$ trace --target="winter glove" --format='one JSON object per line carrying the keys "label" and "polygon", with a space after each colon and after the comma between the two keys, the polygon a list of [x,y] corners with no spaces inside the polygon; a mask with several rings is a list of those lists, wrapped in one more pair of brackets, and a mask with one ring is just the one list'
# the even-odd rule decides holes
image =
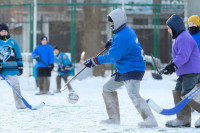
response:
{"label": "winter glove", "polygon": [[63,70],[66,71],[71,70],[72,69],[72,65],[66,65],[68,66],[63,66]]}
{"label": "winter glove", "polygon": [[111,39],[107,41],[105,45],[106,50],[110,50],[109,49],[111,45],[111,40],[113,39]]}
{"label": "winter glove", "polygon": [[94,67],[98,65],[99,65],[99,64],[96,57],[92,57],[94,58],[87,59],[83,64],[87,67],[92,68],[90,67]]}
{"label": "winter glove", "polygon": [[35,58],[38,62],[40,60],[40,56],[38,55],[36,55]]}
{"label": "winter glove", "polygon": [[23,65],[18,65],[19,74],[16,74],[19,76],[23,74]]}
{"label": "winter glove", "polygon": [[0,74],[2,72],[3,64],[4,63],[0,62]]}
{"label": "winter glove", "polygon": [[60,72],[58,71],[62,71],[61,70],[60,66],[57,71]]}
{"label": "winter glove", "polygon": [[54,67],[54,64],[50,64],[49,66],[48,64],[48,68],[52,71]]}
{"label": "winter glove", "polygon": [[175,71],[177,68],[175,64],[173,63],[171,63],[167,65],[164,69],[164,74],[169,75],[167,74],[172,74],[174,71],[175,73]]}

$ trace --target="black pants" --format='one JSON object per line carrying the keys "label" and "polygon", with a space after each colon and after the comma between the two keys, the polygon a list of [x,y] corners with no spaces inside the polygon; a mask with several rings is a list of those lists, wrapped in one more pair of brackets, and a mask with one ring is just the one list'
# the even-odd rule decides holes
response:
{"label": "black pants", "polygon": [[51,69],[50,69],[46,67],[38,67],[37,70],[37,77],[47,77],[51,76]]}
{"label": "black pants", "polygon": [[50,79],[49,78],[51,75],[51,69],[50,69],[46,67],[38,67],[37,70],[38,84],[40,91],[41,92],[45,92],[43,93],[49,92],[50,83]]}
{"label": "black pants", "polygon": [[39,85],[40,92],[45,93],[49,92],[50,82],[50,81],[49,77],[38,77],[38,87]]}

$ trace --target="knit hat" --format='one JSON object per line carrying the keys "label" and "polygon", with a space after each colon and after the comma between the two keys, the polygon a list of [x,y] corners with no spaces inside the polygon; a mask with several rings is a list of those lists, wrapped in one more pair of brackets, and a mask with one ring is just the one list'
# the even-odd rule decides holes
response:
{"label": "knit hat", "polygon": [[41,41],[44,40],[48,41],[48,38],[45,36],[44,35],[41,39]]}
{"label": "knit hat", "polygon": [[54,46],[54,51],[55,49],[59,50],[59,47],[58,46]]}
{"label": "knit hat", "polygon": [[8,32],[9,32],[8,26],[6,24],[2,23],[1,25],[0,23],[0,31],[5,30]]}
{"label": "knit hat", "polygon": [[188,22],[189,25],[189,22],[193,22],[194,23],[198,26],[200,26],[199,17],[198,15],[191,15],[193,16],[189,17]]}

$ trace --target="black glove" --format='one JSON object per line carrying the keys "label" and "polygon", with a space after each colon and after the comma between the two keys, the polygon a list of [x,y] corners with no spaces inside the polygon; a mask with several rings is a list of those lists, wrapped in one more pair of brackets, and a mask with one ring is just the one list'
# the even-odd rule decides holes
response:
{"label": "black glove", "polygon": [[38,55],[36,55],[35,58],[38,62],[40,60],[40,56]]}
{"label": "black glove", "polygon": [[111,40],[113,39],[111,39],[107,41],[105,45],[105,48],[108,50],[109,49],[111,45]]}
{"label": "black glove", "polygon": [[4,63],[0,62],[0,74],[2,72],[3,64]]}
{"label": "black glove", "polygon": [[61,71],[61,70],[60,66],[57,71]]}
{"label": "black glove", "polygon": [[23,65],[18,65],[19,74],[16,74],[19,76],[23,74]]}
{"label": "black glove", "polygon": [[94,67],[98,65],[99,65],[99,64],[96,57],[92,57],[94,58],[87,59],[83,64],[87,67],[92,68],[90,67]]}
{"label": "black glove", "polygon": [[50,64],[49,66],[48,64],[48,68],[52,71],[54,67],[54,64]]}
{"label": "black glove", "polygon": [[167,74],[172,74],[174,71],[175,73],[175,71],[177,68],[175,64],[173,63],[171,63],[167,65],[164,69],[164,74],[169,75]]}

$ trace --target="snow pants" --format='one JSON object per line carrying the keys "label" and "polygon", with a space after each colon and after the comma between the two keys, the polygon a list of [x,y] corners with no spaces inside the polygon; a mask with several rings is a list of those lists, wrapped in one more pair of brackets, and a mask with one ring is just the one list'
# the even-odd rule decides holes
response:
{"label": "snow pants", "polygon": [[140,88],[140,80],[133,80],[119,81],[115,81],[115,76],[112,76],[111,79],[110,79],[104,84],[103,88],[103,92],[112,92],[119,88],[120,87],[124,85],[125,85],[126,88],[129,96],[133,102],[134,104],[136,100],[142,97],[140,96],[139,92]]}
{"label": "snow pants", "polygon": [[[140,87],[140,80],[136,80],[130,79],[132,80],[119,81],[115,81],[115,76],[112,76],[110,80],[108,82],[107,81],[103,87],[103,95],[106,106],[107,111],[109,118],[108,120],[104,121],[105,122],[113,122],[114,118],[117,118],[118,121],[114,121],[114,123],[120,123],[119,107],[118,103],[118,99],[113,97],[112,95],[116,93],[117,95],[117,93],[115,90],[123,85],[125,85],[125,86],[127,89],[128,94],[131,99],[137,110],[140,114],[144,121],[144,122],[137,123],[139,127],[157,127],[158,125],[154,116],[145,100],[141,97],[139,93]],[[114,112],[118,112],[119,113],[114,113]],[[114,114],[118,114],[114,116]],[[117,97],[117,96],[118,95],[114,96]],[[115,108],[115,109],[113,108],[114,106]],[[109,96],[110,95],[112,96]],[[109,101],[110,100],[112,101]],[[116,111],[117,110],[119,111]]]}
{"label": "snow pants", "polygon": [[[12,86],[17,90],[19,94],[21,94],[19,82],[18,77],[17,75],[9,75],[5,77],[9,80],[9,81]],[[15,104],[17,109],[21,109],[26,108],[24,104],[18,95],[13,91],[13,93]]]}

